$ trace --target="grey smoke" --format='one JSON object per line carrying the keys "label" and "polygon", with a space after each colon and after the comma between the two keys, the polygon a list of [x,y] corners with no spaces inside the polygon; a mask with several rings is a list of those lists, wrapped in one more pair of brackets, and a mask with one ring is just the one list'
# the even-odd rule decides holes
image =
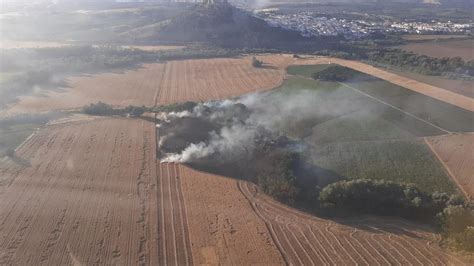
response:
{"label": "grey smoke", "polygon": [[[178,162],[185,163],[213,156],[219,160],[228,161],[236,160],[245,156],[250,156],[258,145],[267,145],[275,143],[283,136],[291,136],[292,133],[311,129],[311,123],[305,122],[315,119],[319,121],[328,115],[343,114],[350,111],[358,103],[350,102],[341,102],[341,106],[332,106],[321,100],[321,95],[325,94],[323,98],[331,97],[341,89],[336,88],[332,92],[319,92],[312,90],[303,90],[299,89],[254,93],[230,100],[205,102],[197,105],[193,110],[176,113],[163,113],[158,116],[164,123],[158,127],[178,121],[183,122],[185,118],[190,120],[195,119],[218,126],[204,135],[208,137],[195,140],[188,140],[188,145],[180,150],[164,155],[162,161],[167,162]],[[164,135],[160,135],[160,146],[166,151],[165,147],[171,146],[168,141],[181,134],[179,129],[175,128]],[[179,126],[184,130],[192,132],[196,128]],[[301,146],[293,145],[295,151],[305,150]],[[299,124],[309,128],[300,129]],[[303,136],[295,136],[296,139]]]}

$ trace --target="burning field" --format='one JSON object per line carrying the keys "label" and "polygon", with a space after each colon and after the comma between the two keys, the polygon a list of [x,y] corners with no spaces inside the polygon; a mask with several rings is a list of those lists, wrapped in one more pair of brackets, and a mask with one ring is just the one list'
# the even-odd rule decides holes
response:
{"label": "burning field", "polygon": [[439,191],[455,193],[455,188],[435,157],[420,139],[425,137],[448,167],[463,165],[460,179],[467,180],[464,156],[466,149],[451,149],[451,142],[436,136],[452,132],[466,132],[471,130],[469,111],[381,81],[349,83],[315,81],[299,74],[286,78],[285,68],[295,60],[290,56],[258,56],[264,63],[263,68],[252,68],[250,58],[186,60],[147,65],[138,70],[71,79],[71,88],[56,92],[48,92],[46,96],[24,98],[10,110],[17,111],[75,109],[101,100],[114,106],[143,105],[151,107],[146,116],[130,118],[81,116],[64,118],[38,130],[15,151],[0,161],[0,210],[0,222],[0,264],[78,264],[137,264],[150,265],[237,264],[307,265],[464,264],[459,258],[440,247],[441,236],[431,228],[408,220],[364,215],[353,218],[328,218],[323,215],[314,216],[291,207],[296,206],[313,211],[315,200],[304,206],[295,204],[303,199],[316,199],[318,195],[300,192],[305,188],[314,191],[339,180],[384,178],[391,181],[415,183],[428,192]]}

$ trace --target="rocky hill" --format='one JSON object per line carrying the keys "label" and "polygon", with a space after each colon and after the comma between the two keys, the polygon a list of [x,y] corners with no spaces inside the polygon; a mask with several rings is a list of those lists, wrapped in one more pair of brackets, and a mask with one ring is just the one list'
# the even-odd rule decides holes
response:
{"label": "rocky hill", "polygon": [[149,36],[150,40],[156,40],[162,42],[189,43],[194,42],[207,43],[222,47],[237,48],[282,48],[296,45],[301,46],[305,46],[314,45],[314,39],[302,37],[299,33],[278,28],[271,27],[264,21],[255,17],[251,14],[225,3],[218,3],[210,5],[199,5],[170,20],[154,29],[154,33]]}

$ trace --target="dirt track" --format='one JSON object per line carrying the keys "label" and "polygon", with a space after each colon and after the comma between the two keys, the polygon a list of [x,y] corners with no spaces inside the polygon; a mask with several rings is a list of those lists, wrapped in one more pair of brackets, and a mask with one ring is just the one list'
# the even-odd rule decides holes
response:
{"label": "dirt track", "polygon": [[464,109],[474,112],[474,99],[469,97],[452,92],[451,91],[434,86],[401,76],[372,66],[361,62],[335,58],[321,57],[296,60],[295,64],[303,65],[322,64],[329,64],[327,63],[337,64],[354,69],[379,78],[400,86],[442,101],[446,102]]}
{"label": "dirt track", "polygon": [[23,162],[23,167],[10,163],[0,164],[0,176],[9,176],[11,184],[0,193],[0,265],[67,265],[79,263],[83,265],[102,264],[158,264],[157,236],[156,189],[154,124],[140,120],[117,119],[101,119],[97,120],[54,125],[39,131],[16,152]]}
{"label": "dirt track", "polygon": [[442,163],[461,191],[468,199],[473,200],[474,198],[474,134],[470,133],[465,134],[454,134],[425,138],[425,141],[437,157]]}

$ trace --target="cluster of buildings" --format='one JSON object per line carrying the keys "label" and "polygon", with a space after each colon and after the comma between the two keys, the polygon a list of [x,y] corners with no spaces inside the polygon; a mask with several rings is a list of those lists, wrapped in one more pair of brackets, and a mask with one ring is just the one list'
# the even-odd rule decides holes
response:
{"label": "cluster of buildings", "polygon": [[261,11],[258,15],[266,21],[269,25],[273,26],[298,31],[304,36],[336,36],[341,35],[349,39],[355,39],[363,37],[373,33],[437,33],[446,33],[469,34],[474,24],[460,24],[449,22],[432,22],[428,23],[424,22],[395,22],[387,20],[376,21],[352,20],[340,18],[328,18],[323,16],[319,16],[311,12],[304,12],[292,14],[281,14],[271,11]]}

